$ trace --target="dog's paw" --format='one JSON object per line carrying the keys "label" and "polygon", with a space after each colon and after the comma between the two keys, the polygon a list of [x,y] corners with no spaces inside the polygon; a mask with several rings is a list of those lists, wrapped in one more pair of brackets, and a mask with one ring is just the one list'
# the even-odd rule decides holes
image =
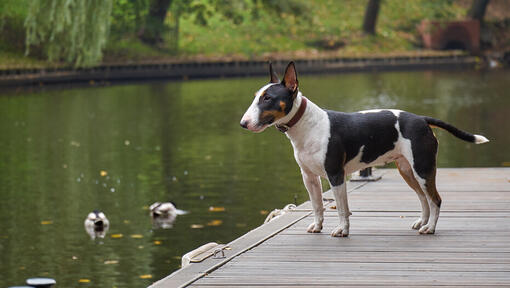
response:
{"label": "dog's paw", "polygon": [[419,233],[422,234],[434,234],[435,232],[435,227],[432,226],[432,225],[426,224],[428,225],[425,225],[419,229]]}
{"label": "dog's paw", "polygon": [[314,222],[315,223],[312,223],[308,226],[307,231],[309,233],[320,233],[322,229],[322,224],[318,224]]}
{"label": "dog's paw", "polygon": [[411,227],[413,227],[411,228],[417,230],[419,229],[427,224],[428,223],[424,221],[420,218],[418,219],[413,223]]}
{"label": "dog's paw", "polygon": [[331,236],[334,237],[347,237],[349,234],[349,228],[344,226],[338,226],[338,227],[334,229],[331,233]]}

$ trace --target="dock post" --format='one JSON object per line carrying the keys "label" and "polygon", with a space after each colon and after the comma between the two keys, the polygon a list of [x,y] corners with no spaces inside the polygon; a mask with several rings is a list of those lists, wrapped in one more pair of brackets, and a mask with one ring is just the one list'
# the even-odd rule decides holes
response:
{"label": "dock post", "polygon": [[370,181],[377,181],[381,179],[382,177],[379,175],[373,175],[372,172],[372,167],[369,167],[359,171],[359,176],[353,175],[350,180],[351,181],[355,182]]}

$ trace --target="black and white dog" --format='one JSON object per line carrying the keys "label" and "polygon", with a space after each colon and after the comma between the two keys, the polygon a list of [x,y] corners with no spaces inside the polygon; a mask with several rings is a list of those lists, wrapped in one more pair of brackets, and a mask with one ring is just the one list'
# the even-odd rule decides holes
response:
{"label": "black and white dog", "polygon": [[436,189],[435,179],[436,173],[436,158],[438,143],[430,127],[438,127],[444,129],[460,139],[477,144],[488,142],[487,138],[462,131],[440,120],[399,110],[380,109],[348,113],[324,110],[305,98],[298,89],[298,80],[295,66],[292,61],[287,66],[283,80],[280,81],[269,64],[270,82],[258,90],[252,103],[242,118],[240,125],[244,128],[254,132],[261,132],[268,127],[274,125],[289,138],[294,149],[294,156],[301,169],[302,176],[314,210],[315,220],[308,228],[308,232],[315,233],[322,231],[324,210],[322,199],[322,189],[320,177],[328,179],[335,198],[340,219],[340,225],[332,231],[331,236],[344,237],[349,235],[349,211],[345,181],[346,175],[367,167],[395,161],[401,175],[407,183],[417,194],[421,204],[421,217],[412,224],[412,229],[418,229],[421,234],[434,234],[440,210],[441,198]]}

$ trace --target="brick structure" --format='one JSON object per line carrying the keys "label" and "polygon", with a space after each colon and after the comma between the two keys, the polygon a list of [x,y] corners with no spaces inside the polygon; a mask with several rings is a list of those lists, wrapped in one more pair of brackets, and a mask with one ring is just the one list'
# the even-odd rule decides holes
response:
{"label": "brick structure", "polygon": [[442,50],[449,49],[458,49],[467,50],[471,52],[478,52],[480,48],[480,25],[478,20],[443,21],[445,22],[435,21],[423,20],[418,27],[418,30],[421,36],[425,48]]}

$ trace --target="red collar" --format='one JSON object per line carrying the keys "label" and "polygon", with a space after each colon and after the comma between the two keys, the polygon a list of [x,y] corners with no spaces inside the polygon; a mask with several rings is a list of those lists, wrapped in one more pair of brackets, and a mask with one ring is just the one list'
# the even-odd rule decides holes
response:
{"label": "red collar", "polygon": [[291,127],[292,127],[300,120],[304,113],[307,105],[307,99],[303,96],[302,95],[302,100],[300,106],[298,110],[291,120],[286,124],[277,124],[275,125],[277,129],[283,133],[287,132]]}

